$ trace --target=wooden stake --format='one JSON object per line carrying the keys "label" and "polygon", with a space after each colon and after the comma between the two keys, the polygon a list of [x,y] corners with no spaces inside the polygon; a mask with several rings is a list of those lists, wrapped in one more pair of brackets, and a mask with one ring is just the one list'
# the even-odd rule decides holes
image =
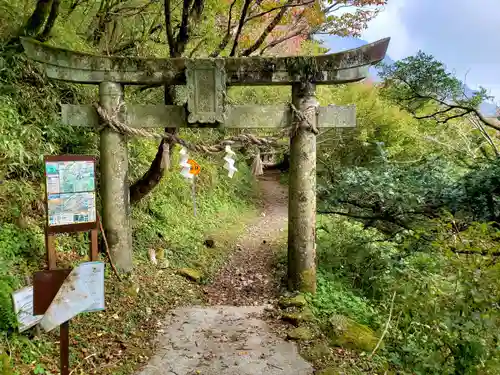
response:
{"label": "wooden stake", "polygon": [[46,255],[48,267],[49,270],[57,268],[56,267],[56,260],[57,258],[55,246],[55,237],[54,235],[49,233],[47,227],[45,233],[46,251]]}
{"label": "wooden stake", "polygon": [[90,243],[89,256],[91,261],[97,261],[98,259],[98,229],[96,228],[97,229],[92,229],[90,232]]}
{"label": "wooden stake", "polygon": [[318,108],[318,103],[315,97],[315,88],[314,84],[306,82],[292,84],[292,102],[299,112],[304,113],[305,119],[297,123],[297,129],[290,142],[289,206],[288,231],[288,284],[289,290],[316,293],[316,265],[315,242],[316,204],[316,135],[308,129],[309,125],[316,125],[317,120],[315,111],[310,109]]}
{"label": "wooden stake", "polygon": [[192,185],[192,192],[193,210],[193,211],[195,218],[197,214],[196,199],[196,186],[195,188],[196,180],[196,176],[193,176]]}
{"label": "wooden stake", "polygon": [[110,264],[113,270],[119,281],[121,281],[121,278],[114,264],[109,250],[109,246],[107,240],[103,227],[101,219],[98,214],[98,216],[97,217],[103,238],[105,245],[106,250],[108,258],[109,258]]}
{"label": "wooden stake", "polygon": [[[69,321],[64,323],[60,327],[60,365],[61,375],[69,375]],[[54,241],[56,236],[48,233],[48,227],[46,230],[46,247],[48,267],[50,271],[51,270],[56,269],[56,254]]]}
{"label": "wooden stake", "polygon": [[60,363],[61,375],[69,375],[69,321],[68,321],[60,325]]}

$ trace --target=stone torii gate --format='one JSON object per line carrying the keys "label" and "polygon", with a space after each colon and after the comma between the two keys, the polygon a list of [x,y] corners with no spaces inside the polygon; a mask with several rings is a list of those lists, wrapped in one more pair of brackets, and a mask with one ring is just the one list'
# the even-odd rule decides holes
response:
{"label": "stone torii gate", "polygon": [[[315,292],[316,286],[315,230],[316,222],[316,128],[355,127],[355,105],[341,107],[334,105],[319,107],[315,95],[315,84],[342,84],[359,81],[367,77],[369,67],[384,58],[389,42],[388,38],[346,52],[317,56],[221,58],[211,59],[151,59],[92,55],[51,47],[30,39],[23,38],[22,43],[29,58],[43,64],[48,78],[77,83],[99,85],[100,106],[112,113],[123,100],[123,85],[187,85],[188,97],[187,107],[159,104],[147,105],[127,104],[126,110],[118,113],[119,119],[132,128],[172,128],[201,126],[235,128],[284,128],[295,124],[290,141],[289,212],[288,229],[288,276],[290,289]],[[100,149],[101,193],[103,209],[103,224],[116,265],[124,271],[131,271],[132,237],[130,223],[128,172],[127,137],[106,126],[101,132]],[[276,105],[263,106],[249,105],[228,105],[226,98],[226,87],[232,85],[292,85],[292,106]],[[62,105],[63,122],[70,125],[96,127],[101,123],[95,107],[91,105]]]}

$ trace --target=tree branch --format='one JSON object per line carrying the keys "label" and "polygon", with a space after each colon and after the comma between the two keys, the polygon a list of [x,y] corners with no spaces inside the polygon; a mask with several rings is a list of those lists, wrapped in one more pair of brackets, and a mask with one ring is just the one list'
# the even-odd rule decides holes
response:
{"label": "tree branch", "polygon": [[175,57],[180,57],[186,46],[189,39],[189,16],[190,14],[189,9],[191,5],[191,0],[183,0],[183,6],[180,26],[179,31],[176,38],[175,47]]}
{"label": "tree branch", "polygon": [[276,7],[270,9],[266,11],[248,17],[245,21],[245,23],[246,23],[254,19],[264,16],[277,10],[282,10],[280,9],[287,8],[300,7],[309,5],[313,4],[317,1],[315,0],[311,0],[301,3],[293,4],[289,3]]}
{"label": "tree branch", "polygon": [[[417,89],[402,77],[396,75],[396,78],[405,84],[414,94],[414,96],[403,99],[406,101],[411,101],[417,99],[422,99],[434,101],[439,104],[445,107],[445,109],[437,111],[429,115],[419,116],[412,112],[416,119],[434,118],[437,122],[446,123],[452,119],[462,117],[471,113],[475,115],[483,124],[500,132],[500,120],[496,123],[492,120],[490,121],[481,114],[478,109],[471,106],[466,106],[458,104],[451,104],[439,98],[419,93]],[[443,120],[439,120],[436,116],[446,113],[455,109],[465,111],[462,113],[453,115]]]}
{"label": "tree branch", "polygon": [[484,138],[485,138],[492,148],[494,152],[496,157],[499,157],[500,155],[499,151],[495,143],[494,143],[489,135],[482,125],[482,123],[475,117],[469,116],[469,121],[480,130]]}
{"label": "tree branch", "polygon": [[39,40],[44,41],[46,41],[49,37],[56,20],[59,14],[60,2],[60,0],[53,0],[52,3],[51,9],[46,23],[44,29],[39,38]]}
{"label": "tree branch", "polygon": [[38,0],[35,9],[26,23],[22,31],[23,31],[25,35],[33,37],[37,37],[45,23],[48,15],[51,10],[52,6],[52,0]]}
{"label": "tree branch", "polygon": [[231,40],[232,30],[231,24],[232,20],[232,14],[233,8],[237,0],[234,0],[230,5],[228,21],[226,34],[220,43],[216,50],[213,51],[210,55],[210,57],[214,58],[218,56],[227,46],[230,40]]}
{"label": "tree branch", "polygon": [[241,14],[237,31],[235,36],[233,45],[230,54],[231,57],[235,56],[241,32],[245,23],[245,19],[247,15],[248,11],[250,5],[253,0],[245,0],[245,2],[243,6]]}
{"label": "tree branch", "polygon": [[130,204],[132,205],[137,203],[153,189],[160,181],[163,176],[165,171],[168,166],[167,162],[169,157],[168,152],[169,148],[166,147],[165,140],[162,140],[159,146],[154,160],[146,173],[130,187]]}
{"label": "tree branch", "polygon": [[284,37],[277,39],[274,40],[262,48],[258,54],[263,55],[267,49],[273,48],[282,43],[287,41],[288,40],[300,35],[307,29],[304,28],[299,30]]}
{"label": "tree branch", "polygon": [[[248,56],[258,49],[263,44],[267,37],[274,29],[279,23],[288,9],[287,7],[283,6],[278,13],[271,22],[265,29],[263,32],[253,45],[247,49],[242,53],[242,56]],[[289,0],[287,4],[289,4],[294,0]]]}
{"label": "tree branch", "polygon": [[165,25],[166,31],[167,43],[169,47],[170,57],[175,57],[176,53],[175,43],[173,35],[172,26],[171,13],[170,0],[164,0]]}

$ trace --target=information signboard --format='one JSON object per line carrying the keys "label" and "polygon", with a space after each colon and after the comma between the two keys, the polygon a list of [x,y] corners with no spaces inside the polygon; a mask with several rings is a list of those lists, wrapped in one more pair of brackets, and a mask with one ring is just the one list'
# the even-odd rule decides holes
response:
{"label": "information signboard", "polygon": [[19,332],[22,332],[30,328],[39,323],[43,316],[41,315],[33,315],[33,286],[28,286],[12,293],[14,309],[18,322],[19,328]]}
{"label": "information signboard", "polygon": [[84,231],[97,228],[96,197],[95,160],[93,156],[75,155],[63,155],[59,156],[45,156],[46,193],[47,213],[47,226],[49,233]]}
{"label": "information signboard", "polygon": [[46,331],[50,331],[60,325],[68,321],[79,313],[104,310],[104,263],[99,261],[82,263],[75,268],[71,272],[64,281],[40,322],[40,324]]}

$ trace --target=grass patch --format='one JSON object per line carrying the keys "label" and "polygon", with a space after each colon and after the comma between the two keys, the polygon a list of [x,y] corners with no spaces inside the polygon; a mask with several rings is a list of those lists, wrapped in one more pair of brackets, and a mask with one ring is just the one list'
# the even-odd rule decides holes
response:
{"label": "grass patch", "polygon": [[[131,279],[120,282],[111,273],[110,267],[106,267],[106,311],[82,314],[71,321],[71,369],[77,369],[76,374],[130,374],[146,363],[154,352],[154,337],[162,332],[162,321],[169,310],[181,305],[204,304],[203,295],[199,286],[176,274],[177,262],[174,258],[169,260],[171,267],[163,269],[150,263],[145,256],[136,257],[135,272]],[[3,338],[1,345],[2,352],[10,354],[10,365],[16,375],[32,374],[36,371],[45,374],[58,374],[59,360],[58,331],[43,333],[40,337],[31,339],[26,335],[14,334]],[[200,248],[200,252],[193,252],[193,258],[185,257],[186,262],[197,266],[207,278],[211,277],[222,262],[230,253],[236,238],[243,230],[247,221],[253,218],[253,211],[249,210],[241,216],[230,221],[228,214],[224,225],[218,230],[214,228],[208,232],[218,245],[216,249]],[[74,251],[59,252],[59,263],[60,268],[71,267],[82,261],[80,254]]]}

